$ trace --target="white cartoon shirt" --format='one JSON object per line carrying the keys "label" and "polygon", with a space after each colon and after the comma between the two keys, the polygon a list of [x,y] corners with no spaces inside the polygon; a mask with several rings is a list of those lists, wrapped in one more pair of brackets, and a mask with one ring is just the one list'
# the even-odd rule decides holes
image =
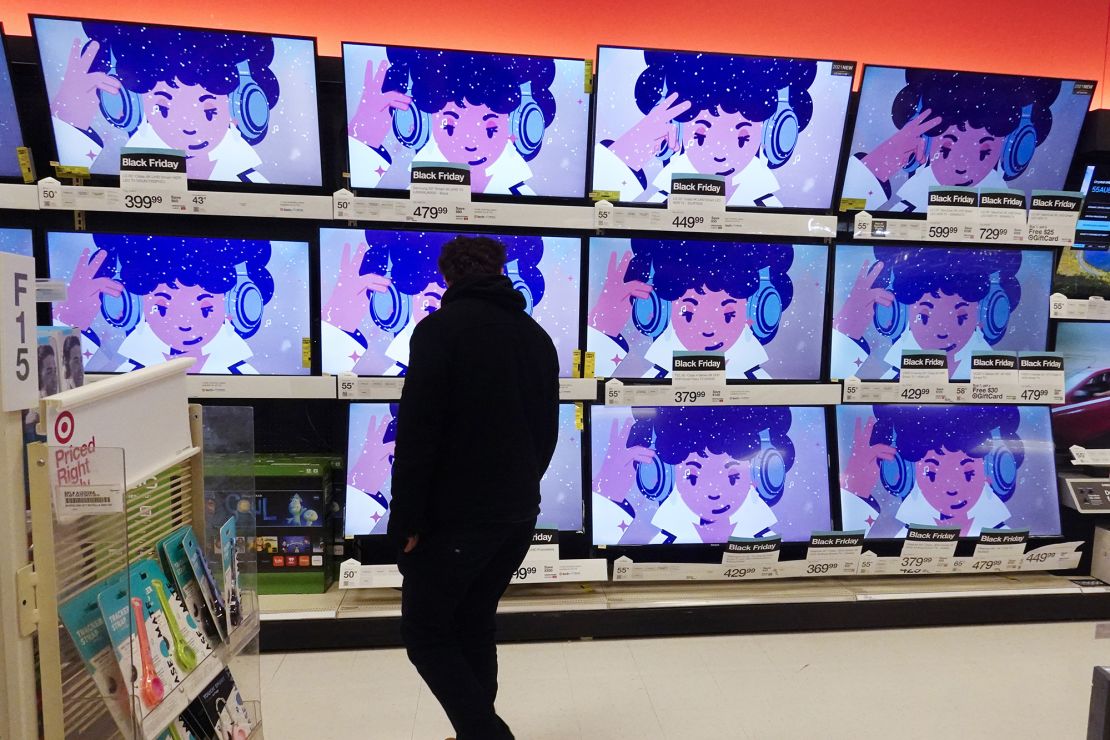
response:
{"label": "white cartoon shirt", "polygon": [[[841,379],[857,376],[860,367],[870,355],[859,344],[841,332],[834,329],[832,333],[832,364],[830,370],[830,377]],[[978,326],[965,346],[957,351],[953,359],[956,363],[955,369],[950,375],[951,380],[970,380],[971,360],[973,353],[993,351]],[[903,351],[922,349],[910,330],[906,329],[892,345],[883,358],[887,368],[879,379],[889,380],[897,376]]]}
{"label": "white cartoon shirt", "polygon": [[[194,371],[207,374],[234,373],[239,374],[257,374],[256,370],[245,361],[254,355],[252,349],[230,323],[224,323],[214,337],[201,351],[205,359],[204,365]],[[128,371],[135,368],[131,361],[143,367],[165,363],[172,349],[157,336],[147,321],[143,321],[122,341],[117,352],[128,360],[119,366],[118,371]]]}
{"label": "white cartoon shirt", "polygon": [[[507,142],[503,152],[484,169],[490,180],[482,192],[488,194],[504,194],[535,195],[534,191],[526,184],[534,175],[529,165],[511,142]],[[368,187],[376,187],[384,175],[392,167],[392,162],[384,156],[381,151],[371,147],[349,135],[348,140],[351,172],[359,175],[354,179]],[[412,162],[449,162],[436,143],[434,137],[430,137],[427,143],[414,154]]]}
{"label": "white cartoon shirt", "polygon": [[[703,543],[697,526],[702,518],[689,508],[675,488],[658,508],[652,519],[652,524],[661,531],[652,540],[651,544],[665,544],[673,537],[673,544]],[[771,529],[778,521],[772,510],[753,487],[749,487],[743,502],[728,519],[734,526],[731,536],[741,538],[769,537],[775,533]]]}
{"label": "white cartoon shirt", "polygon": [[[208,178],[212,181],[245,181],[257,183],[266,183],[267,179],[256,170],[262,163],[261,158],[236,129],[230,127],[223,139],[205,155],[216,164]],[[54,116],[52,120],[58,151],[59,160],[65,163],[81,163],[91,167],[101,154],[103,147],[86,132]],[[161,139],[148,122],[144,121],[127,141],[126,146],[131,147],[159,149],[168,149],[172,148]]]}
{"label": "white cartoon shirt", "polygon": [[[725,205],[732,206],[761,207],[782,207],[781,201],[774,195],[780,188],[777,178],[761,157],[755,157],[739,172],[733,174],[730,181],[735,189]],[[605,145],[597,144],[594,149],[594,189],[620,192],[620,201],[632,201],[646,192],[633,171]],[[650,184],[657,190],[648,198],[648,202],[663,202],[667,200],[673,175],[698,172],[686,154],[674,155]]]}
{"label": "white cartoon shirt", "polygon": [[[979,535],[982,529],[1005,528],[1012,514],[1007,506],[988,484],[984,484],[981,496],[969,512],[972,528],[962,536],[974,537]],[[940,511],[929,503],[917,485],[899,506],[896,516],[897,520],[904,525],[898,536],[903,537],[907,534],[909,526],[937,526],[941,516]],[[876,503],[870,502],[841,489],[843,525],[845,530],[863,530],[869,532],[880,514]]]}
{"label": "white cartoon shirt", "polygon": [[378,534],[384,533],[388,522],[389,502],[385,494],[379,492],[369,494],[349,484],[346,489],[346,499],[344,515],[345,519],[345,534],[351,535]]}
{"label": "white cartoon shirt", "polygon": [[[329,350],[323,368],[324,372],[336,374],[344,372],[352,372],[368,349],[353,336],[326,321],[321,321],[321,344]],[[383,373],[384,376],[399,376],[409,363],[409,345],[416,323],[410,321],[393,339],[384,351],[386,356],[396,363]]]}
{"label": "white cartoon shirt", "polygon": [[[760,367],[769,359],[764,347],[749,327],[745,327],[739,338],[725,354],[726,367],[730,375],[735,378],[737,369],[744,373],[751,372],[755,378],[764,379],[772,377]],[[599,377],[613,377],[617,367],[627,357],[627,351],[613,338],[592,327],[587,326],[587,348],[595,353],[595,374]],[[644,372],[642,378],[670,377],[674,352],[687,350],[678,337],[672,324],[654,341],[643,356],[654,365]]]}
{"label": "white cartoon shirt", "polygon": [[[891,200],[893,204],[889,210],[896,212],[914,212],[925,213],[928,208],[928,196],[930,188],[939,185],[931,168],[927,166],[919,168],[888,198],[882,183],[858,157],[850,156],[846,165],[845,180],[842,190],[845,197],[864,197],[866,201],[864,210],[876,210]],[[994,169],[975,187],[979,189],[996,189],[1009,187],[1000,170]]]}

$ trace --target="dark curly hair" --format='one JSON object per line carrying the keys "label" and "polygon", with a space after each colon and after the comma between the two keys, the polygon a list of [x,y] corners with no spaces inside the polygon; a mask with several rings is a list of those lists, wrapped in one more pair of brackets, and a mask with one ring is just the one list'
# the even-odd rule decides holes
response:
{"label": "dark curly hair", "polygon": [[496,239],[480,236],[474,237],[458,236],[445,243],[441,249],[438,260],[439,269],[448,283],[453,284],[458,281],[473,277],[502,274],[506,259],[505,245]]}
{"label": "dark curly hair", "polygon": [[676,466],[693,453],[725,454],[736,460],[743,460],[751,457],[761,450],[760,432],[767,430],[772,444],[783,456],[788,471],[795,462],[795,449],[789,434],[792,421],[792,412],[789,406],[736,406],[718,407],[667,406],[633,408],[636,421],[630,431],[627,446],[641,446],[653,448],[663,462]]}

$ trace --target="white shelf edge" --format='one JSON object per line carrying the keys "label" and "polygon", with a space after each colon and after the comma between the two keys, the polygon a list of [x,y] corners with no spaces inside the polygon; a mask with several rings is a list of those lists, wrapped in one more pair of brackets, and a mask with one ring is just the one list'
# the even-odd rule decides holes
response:
{"label": "white shelf edge", "polygon": [[0,209],[29,210],[39,210],[38,187],[32,184],[0,184]]}

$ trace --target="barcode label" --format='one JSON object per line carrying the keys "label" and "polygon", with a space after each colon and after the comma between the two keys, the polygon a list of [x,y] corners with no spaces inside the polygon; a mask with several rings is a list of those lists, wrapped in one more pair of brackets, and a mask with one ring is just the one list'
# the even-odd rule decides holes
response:
{"label": "barcode label", "polygon": [[123,513],[123,487],[119,484],[91,484],[76,486],[58,486],[56,490],[56,503],[59,515],[81,515]]}

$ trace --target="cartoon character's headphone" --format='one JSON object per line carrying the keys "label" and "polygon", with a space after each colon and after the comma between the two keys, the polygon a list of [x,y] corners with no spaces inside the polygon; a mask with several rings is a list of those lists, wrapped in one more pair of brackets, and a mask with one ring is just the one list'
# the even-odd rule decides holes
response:
{"label": "cartoon character's headphone", "polygon": [[[1018,126],[1004,140],[999,161],[1005,180],[1015,179],[1025,171],[1033,159],[1038,143],[1036,129],[1032,122],[1033,104],[1023,106]],[[921,135],[925,142],[925,154],[924,161],[917,161],[916,152],[902,169],[911,174],[929,161],[933,136]],[[924,109],[923,96],[919,96],[913,117],[918,116]]]}
{"label": "cartoon character's headphone", "polygon": [[[991,438],[994,443],[993,449],[984,457],[984,472],[988,482],[995,494],[1004,502],[1010,499],[1016,490],[1019,464],[1016,456],[1002,438],[1000,428],[995,427],[991,432]],[[913,490],[915,483],[915,464],[907,460],[897,450],[892,460],[877,460],[880,482],[886,491],[899,499],[905,499]],[[896,448],[897,436],[892,424],[877,421],[872,430],[870,444],[887,444]]]}
{"label": "cartoon character's headphone", "polygon": [[[775,506],[784,494],[787,468],[784,456],[772,443],[769,429],[764,429],[759,432],[760,449],[751,460],[751,473],[754,488],[768,506]],[[674,488],[676,481],[675,466],[662,461],[656,454],[649,462],[635,463],[637,487],[646,498],[662,503]],[[650,446],[654,450],[656,442],[656,435],[653,429]]]}
{"label": "cartoon character's headphone", "polygon": [[[993,346],[1005,335],[1013,309],[1010,299],[1001,285],[1001,273],[997,271],[990,275],[990,284],[987,294],[979,302],[979,327],[988,343]],[[873,308],[874,312],[873,323],[880,334],[887,337],[898,337],[905,331],[908,324],[908,307],[896,298],[889,307],[876,303]],[[895,272],[891,269],[885,289],[892,290]]]}
{"label": "cartoon character's headphone", "polygon": [[[254,81],[248,62],[242,61],[237,64],[240,85],[232,92],[229,101],[230,113],[244,139],[251,145],[257,144],[267,135],[270,118],[270,101],[261,87]],[[114,52],[110,52],[110,66],[107,74],[121,83],[119,94],[108,93],[102,90],[97,91],[100,112],[111,125],[124,130],[131,136],[143,122],[144,115],[141,96],[123,86],[117,68],[117,60]]]}
{"label": "cartoon character's headphone", "polygon": [[[236,265],[236,284],[225,295],[226,312],[235,330],[244,338],[252,337],[261,328],[265,302],[261,290],[248,273],[245,262]],[[141,296],[124,289],[118,297],[101,292],[100,301],[101,305],[100,312],[109,325],[121,329],[128,335],[140,322],[143,315],[143,300]],[[118,281],[123,267],[117,255],[112,277]]]}
{"label": "cartoon character's headphone", "polygon": [[[533,97],[531,81],[520,85],[521,100],[516,109],[510,113],[509,128],[515,148],[525,159],[535,155],[542,145],[547,124],[542,110]],[[429,140],[431,133],[431,115],[413,104],[406,110],[392,109],[392,131],[397,140],[406,147],[417,150],[421,149]],[[410,74],[404,94],[412,96],[413,80]]]}
{"label": "cartoon character's headphone", "polygon": [[376,292],[368,291],[369,297],[369,311],[372,322],[384,331],[395,334],[401,331],[409,322],[412,312],[412,297],[397,288],[392,278],[393,260],[391,255],[388,259],[384,277],[389,278],[389,284],[385,292]]}
{"label": "cartoon character's headphone", "polygon": [[535,303],[534,296],[530,287],[520,274],[520,269],[519,260],[514,259],[505,263],[505,273],[512,283],[512,287],[520,293],[525,299],[525,310],[528,315],[532,315]]}
{"label": "cartoon character's headphone", "polygon": [[[781,321],[783,310],[783,303],[781,294],[771,281],[770,267],[762,267],[759,272],[759,283],[754,293],[747,300],[747,314],[753,334],[763,343],[771,340],[776,334]],[[671,307],[670,301],[662,300],[654,289],[647,298],[631,298],[633,323],[637,330],[654,340],[660,336],[669,326]],[[653,285],[655,270],[653,263],[647,279],[647,285]]]}
{"label": "cartoon character's headphone", "polygon": [[[763,154],[768,166],[773,169],[780,167],[788,161],[797,145],[800,135],[800,121],[789,100],[790,86],[777,90],[777,110],[764,122],[761,145]],[[668,160],[680,152],[671,149],[668,140],[664,139],[655,155],[661,159]],[[677,140],[683,143],[683,122],[675,122]],[[662,103],[669,93],[664,85],[659,102]]]}

